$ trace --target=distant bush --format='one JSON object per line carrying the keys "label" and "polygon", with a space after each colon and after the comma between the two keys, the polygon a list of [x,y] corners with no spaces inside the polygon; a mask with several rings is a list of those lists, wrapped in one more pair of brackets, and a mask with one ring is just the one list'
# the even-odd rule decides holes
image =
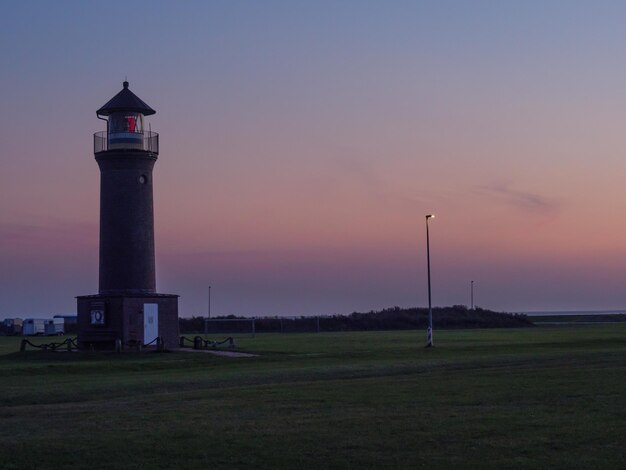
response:
{"label": "distant bush", "polygon": [[[320,331],[359,331],[382,330],[426,329],[428,322],[428,308],[412,308],[404,309],[396,306],[378,311],[372,311],[364,313],[354,312],[348,315],[330,315],[315,317],[306,316],[296,317],[261,317],[255,319],[255,332],[303,332]],[[497,312],[481,308],[469,309],[463,305],[456,305],[449,307],[433,307],[433,324],[436,329],[483,328],[527,327],[534,326],[526,315]],[[204,332],[204,323],[205,317],[179,318],[181,334]],[[212,319],[244,319],[248,317],[232,315],[218,317]]]}

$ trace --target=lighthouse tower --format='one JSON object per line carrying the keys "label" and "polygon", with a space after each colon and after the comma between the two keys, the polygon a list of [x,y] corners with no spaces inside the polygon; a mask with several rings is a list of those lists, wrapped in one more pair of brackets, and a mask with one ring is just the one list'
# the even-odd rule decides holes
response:
{"label": "lighthouse tower", "polygon": [[78,297],[78,346],[85,349],[114,349],[116,345],[151,344],[161,343],[170,348],[178,346],[178,295],[157,294],[156,287],[153,196],[153,169],[159,153],[159,135],[145,129],[144,118],[156,112],[129,89],[129,83],[125,80],[122,90],[96,112],[98,118],[106,121],[106,130],[94,134],[94,155],[100,170],[100,238],[99,261],[99,294]]}

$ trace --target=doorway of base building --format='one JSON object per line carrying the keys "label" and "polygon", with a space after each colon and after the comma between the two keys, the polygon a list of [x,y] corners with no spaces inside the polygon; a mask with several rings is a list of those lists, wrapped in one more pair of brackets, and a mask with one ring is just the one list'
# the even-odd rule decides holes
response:
{"label": "doorway of base building", "polygon": [[152,342],[158,337],[158,304],[153,304],[147,303],[143,305],[144,329],[144,345],[150,344]]}

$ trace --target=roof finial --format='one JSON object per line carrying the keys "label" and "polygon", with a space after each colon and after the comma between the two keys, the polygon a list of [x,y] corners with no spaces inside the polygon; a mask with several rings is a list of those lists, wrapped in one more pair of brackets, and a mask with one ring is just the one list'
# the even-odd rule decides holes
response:
{"label": "roof finial", "polygon": [[128,88],[129,84],[129,82],[127,80],[127,76],[125,76],[125,81],[123,82],[123,86],[126,90]]}

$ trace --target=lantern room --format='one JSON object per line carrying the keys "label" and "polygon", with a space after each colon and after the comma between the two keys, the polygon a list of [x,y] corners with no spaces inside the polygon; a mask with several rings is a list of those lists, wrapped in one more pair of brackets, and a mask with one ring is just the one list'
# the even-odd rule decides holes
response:
{"label": "lantern room", "polygon": [[158,155],[158,133],[145,129],[144,117],[157,113],[153,109],[138,97],[130,90],[128,81],[124,81],[122,90],[97,111],[97,118],[107,121],[107,130],[103,132],[97,132],[94,136],[94,153],[112,150],[146,151]]}

